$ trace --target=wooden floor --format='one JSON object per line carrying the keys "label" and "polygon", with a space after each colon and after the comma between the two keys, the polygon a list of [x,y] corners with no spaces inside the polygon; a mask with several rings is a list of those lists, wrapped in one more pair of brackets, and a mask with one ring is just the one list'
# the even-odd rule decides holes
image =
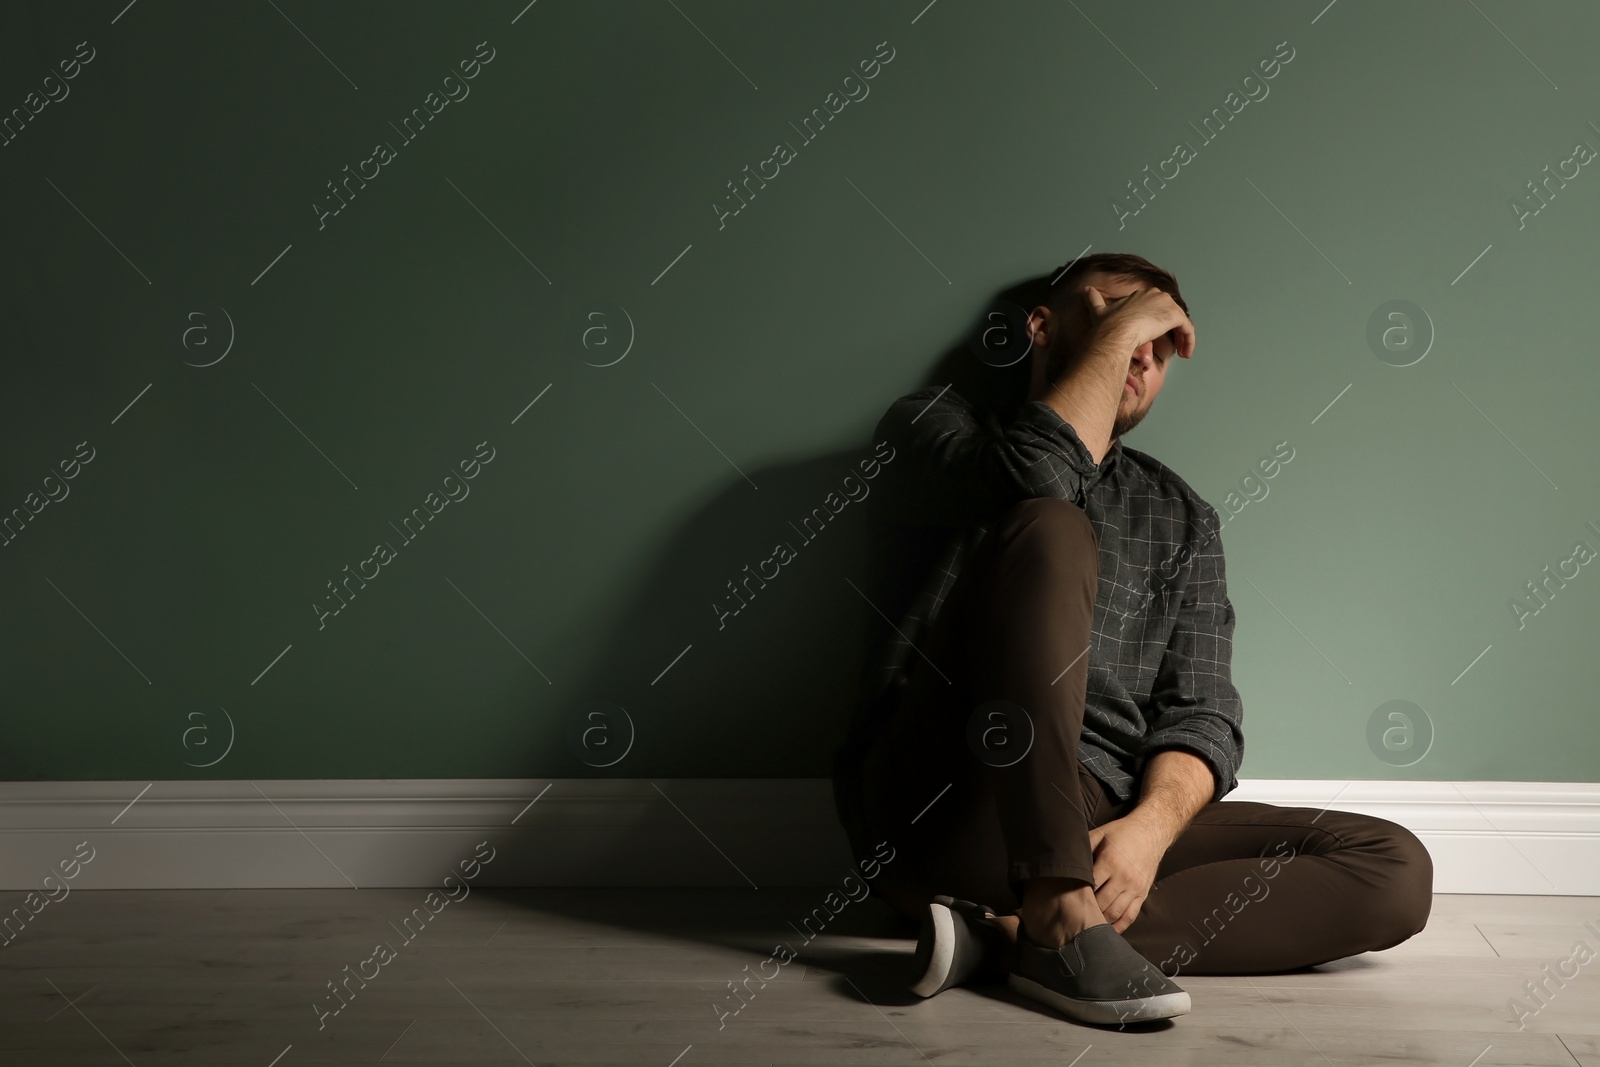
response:
{"label": "wooden floor", "polygon": [[[0,954],[0,1063],[7,1065],[109,1065],[486,1064],[649,1064],[1005,1065],[1226,1064],[1231,1066],[1384,1064],[1600,1066],[1600,961],[1570,963],[1579,940],[1599,954],[1600,898],[1438,896],[1429,928],[1403,946],[1294,974],[1243,978],[1180,977],[1194,1000],[1190,1016],[1125,1031],[1077,1026],[998,989],[956,989],[924,1002],[903,991],[911,943],[876,901],[851,903],[809,944],[789,926],[823,902],[826,887],[815,890],[476,890],[402,936],[395,927],[428,896],[423,889],[79,891],[44,908]],[[1579,969],[1519,1031],[1507,1001],[1540,977]],[[318,1010],[338,1006],[326,984],[363,969],[372,978],[319,1028]],[[750,974],[772,976],[750,981],[745,1000],[735,1000],[727,985]],[[781,940],[800,951],[792,962],[771,955]],[[380,941],[394,951],[386,963],[372,956]]]}

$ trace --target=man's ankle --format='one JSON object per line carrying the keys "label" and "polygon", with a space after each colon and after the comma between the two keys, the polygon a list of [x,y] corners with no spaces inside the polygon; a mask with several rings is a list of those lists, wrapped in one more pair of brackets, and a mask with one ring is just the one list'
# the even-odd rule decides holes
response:
{"label": "man's ankle", "polygon": [[1100,910],[1091,886],[1065,879],[1035,879],[1028,882],[1018,914],[1021,932],[1025,932],[1030,940],[1050,948],[1059,948],[1084,930],[1107,921]]}

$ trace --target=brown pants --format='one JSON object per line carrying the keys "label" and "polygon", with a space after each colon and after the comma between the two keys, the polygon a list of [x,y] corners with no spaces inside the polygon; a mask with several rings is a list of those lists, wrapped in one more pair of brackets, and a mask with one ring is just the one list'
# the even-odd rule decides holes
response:
{"label": "brown pants", "polygon": [[[862,760],[840,771],[839,811],[859,855],[885,840],[896,852],[873,885],[876,892],[906,917],[921,918],[935,893],[975,900],[1008,915],[1017,909],[1024,879],[1048,876],[1093,882],[1089,829],[1128,813],[1136,801],[1120,802],[1075,758],[1084,714],[1088,656],[1073,653],[1089,647],[1098,578],[1098,548],[1094,526],[1072,502],[1036,497],[1005,511],[966,562],[909,675],[907,688]],[[1349,812],[1222,800],[1205,805],[1165,854],[1147,899],[1123,936],[1166,974],[1251,974],[1291,970],[1397,944],[1424,928],[1432,902],[1432,861],[1415,835],[1391,821]],[[1031,748],[1013,764],[968,741],[973,710],[996,699],[1024,709],[1034,730]]]}

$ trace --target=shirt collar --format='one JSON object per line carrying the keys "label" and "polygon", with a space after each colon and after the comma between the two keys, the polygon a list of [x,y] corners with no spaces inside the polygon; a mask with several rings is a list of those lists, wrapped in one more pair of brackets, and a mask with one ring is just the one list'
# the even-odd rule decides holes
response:
{"label": "shirt collar", "polygon": [[1115,468],[1122,451],[1121,439],[1117,438],[1111,445],[1103,457],[1097,468],[1096,481],[1105,476]]}

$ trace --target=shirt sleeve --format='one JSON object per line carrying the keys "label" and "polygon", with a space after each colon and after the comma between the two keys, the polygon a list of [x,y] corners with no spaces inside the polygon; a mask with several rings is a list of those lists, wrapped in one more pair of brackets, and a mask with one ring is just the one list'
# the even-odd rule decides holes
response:
{"label": "shirt sleeve", "polygon": [[1232,636],[1237,618],[1226,591],[1225,563],[1219,528],[1213,518],[1214,533],[1196,553],[1189,578],[1182,591],[1175,627],[1157,673],[1148,714],[1151,726],[1142,754],[1141,765],[1161,749],[1182,749],[1202,758],[1212,769],[1216,785],[1213,800],[1218,800],[1237,787],[1237,772],[1243,758],[1242,701],[1231,679]]}
{"label": "shirt sleeve", "polygon": [[875,440],[887,440],[894,450],[889,477],[883,485],[886,503],[896,519],[917,524],[960,527],[979,522],[1004,506],[1032,497],[1054,497],[1084,504],[1083,486],[1098,467],[1073,427],[1043,401],[1026,401],[1009,424],[981,411],[950,387],[930,386],[897,399],[878,423]]}

